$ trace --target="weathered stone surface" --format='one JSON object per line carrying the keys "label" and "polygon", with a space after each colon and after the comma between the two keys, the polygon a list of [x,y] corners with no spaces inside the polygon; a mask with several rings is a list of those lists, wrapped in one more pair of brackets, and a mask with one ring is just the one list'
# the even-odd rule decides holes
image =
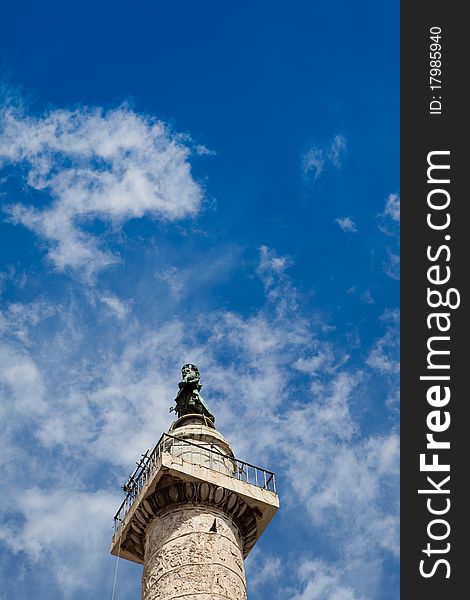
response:
{"label": "weathered stone surface", "polygon": [[142,600],[175,600],[181,598],[199,600],[227,599],[232,600],[246,600],[246,589],[241,536],[233,521],[221,509],[201,503],[197,505],[191,504],[182,504],[164,509],[151,521],[146,530],[144,568],[142,588]]}
{"label": "weathered stone surface", "polygon": [[[193,483],[189,482],[176,482],[148,496],[145,501],[158,520],[163,509],[168,511],[172,505],[176,510],[178,504],[191,505],[205,504],[208,509],[213,508],[224,514],[237,529],[239,533],[243,557],[247,555],[256,541],[257,535],[257,523],[256,512],[246,504],[244,500],[235,494],[230,494],[225,489],[206,482]],[[146,528],[152,519],[149,512],[142,513],[142,505],[135,510],[134,519],[129,523],[133,534],[122,542],[121,552],[125,558],[128,553],[138,555],[143,563]]]}
{"label": "weathered stone surface", "polygon": [[[247,555],[275,513],[279,505],[278,496],[273,492],[239,480],[233,476],[235,459],[228,443],[218,431],[203,424],[201,415],[187,415],[181,418],[175,431],[176,438],[165,444],[148,478],[122,522],[120,528],[114,536],[111,549],[112,554],[143,564],[144,560],[145,529],[154,516],[166,507],[183,503],[204,503],[221,510],[231,519],[238,528],[243,538],[243,557]],[[185,441],[196,443],[199,447],[192,451],[183,445]],[[221,456],[211,454],[211,449],[221,452]]]}
{"label": "weathered stone surface", "polygon": [[[204,415],[186,414],[176,421],[152,457],[145,478],[129,504],[123,504],[125,509],[114,536],[111,550],[113,554],[144,565],[142,584],[142,600],[246,600],[246,587],[243,561],[279,507],[278,495],[273,491],[260,487],[251,466],[236,461],[228,443]],[[261,470],[259,484],[266,483],[266,473]],[[247,468],[251,469],[249,482]]]}

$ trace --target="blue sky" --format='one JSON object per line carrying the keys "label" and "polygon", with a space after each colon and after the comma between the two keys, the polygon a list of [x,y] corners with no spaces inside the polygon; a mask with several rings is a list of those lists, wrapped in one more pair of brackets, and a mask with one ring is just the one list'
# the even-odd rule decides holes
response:
{"label": "blue sky", "polygon": [[[0,26],[0,132],[1,270],[0,355],[2,514],[0,529],[0,599],[47,598],[92,600],[111,596],[116,559],[108,555],[114,514],[121,501],[121,487],[140,455],[168,429],[182,363],[195,362],[202,372],[203,394],[238,457],[277,472],[282,508],[247,560],[249,600],[390,600],[398,597],[398,324],[399,295],[399,7],[397,2],[159,2],[43,3],[18,1],[3,8]],[[139,598],[141,567],[120,560],[115,598]]]}

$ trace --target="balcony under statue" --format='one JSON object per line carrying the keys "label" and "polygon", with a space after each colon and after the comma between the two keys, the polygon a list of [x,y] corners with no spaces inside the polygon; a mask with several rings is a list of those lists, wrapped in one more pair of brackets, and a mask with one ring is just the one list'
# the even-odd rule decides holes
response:
{"label": "balcony under statue", "polygon": [[182,378],[172,411],[176,413],[177,418],[162,436],[152,451],[145,453],[123,488],[126,496],[114,519],[115,528],[111,549],[112,554],[144,565],[142,580],[142,600],[246,600],[246,582],[243,562],[279,507],[274,473],[235,458],[228,442],[215,428],[215,419],[201,395],[200,373],[194,364],[185,364],[182,369]]}

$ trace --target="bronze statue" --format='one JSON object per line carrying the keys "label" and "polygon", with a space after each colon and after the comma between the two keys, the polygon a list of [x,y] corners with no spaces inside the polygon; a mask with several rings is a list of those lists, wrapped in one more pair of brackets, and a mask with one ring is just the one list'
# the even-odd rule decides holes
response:
{"label": "bronze statue", "polygon": [[170,408],[170,412],[175,411],[178,417],[189,414],[199,414],[203,415],[215,423],[215,419],[199,392],[202,387],[200,383],[200,374],[198,368],[193,364],[188,363],[182,367],[182,380],[179,384],[179,391],[175,399],[176,406]]}

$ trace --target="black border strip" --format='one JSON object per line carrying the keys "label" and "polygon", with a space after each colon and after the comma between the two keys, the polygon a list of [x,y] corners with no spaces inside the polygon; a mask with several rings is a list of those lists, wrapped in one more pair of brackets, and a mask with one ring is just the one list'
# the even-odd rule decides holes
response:
{"label": "black border strip", "polygon": [[[468,501],[465,489],[470,455],[470,424],[466,417],[469,396],[464,383],[467,359],[467,331],[465,315],[470,255],[470,229],[466,221],[470,199],[464,185],[470,170],[465,163],[470,151],[465,148],[470,109],[464,109],[469,33],[463,13],[464,3],[430,1],[419,4],[410,2],[401,4],[401,255],[402,259],[401,316],[401,599],[450,600],[465,597],[466,577],[470,570],[467,559],[467,520],[464,513]],[[440,27],[440,75],[442,88],[430,89],[430,71],[437,63],[431,64],[431,30]],[[450,304],[461,303],[457,309],[441,306],[432,309],[428,300],[428,288],[440,291],[444,300],[449,289],[454,288],[456,292],[450,292]],[[420,454],[426,454],[424,461],[428,465],[434,460],[450,467],[449,471],[427,471],[420,469]],[[433,432],[433,439],[450,443],[450,448],[428,449],[426,436]],[[431,313],[448,314],[439,321],[442,328],[450,323],[449,331],[439,331],[436,317],[427,319]],[[450,166],[449,170],[431,169],[428,180],[429,161]],[[439,226],[447,222],[447,212],[451,220],[445,229],[434,229],[427,223],[428,213],[433,224]],[[450,354],[428,355],[428,342],[432,349],[450,350]],[[446,204],[449,196],[449,206],[441,210],[431,208],[428,203]],[[420,376],[447,376],[451,379],[420,380]],[[445,393],[445,386],[450,389],[450,401],[438,403]],[[445,424],[450,417],[450,426],[442,432],[431,431]],[[447,283],[430,283],[429,278],[442,280],[451,272]],[[439,296],[435,293],[429,301],[439,304]],[[447,510],[440,515],[430,513],[429,507],[437,512]],[[434,336],[450,338],[429,340]],[[433,393],[427,390],[434,386],[438,386]],[[418,489],[431,491],[419,494]]]}

